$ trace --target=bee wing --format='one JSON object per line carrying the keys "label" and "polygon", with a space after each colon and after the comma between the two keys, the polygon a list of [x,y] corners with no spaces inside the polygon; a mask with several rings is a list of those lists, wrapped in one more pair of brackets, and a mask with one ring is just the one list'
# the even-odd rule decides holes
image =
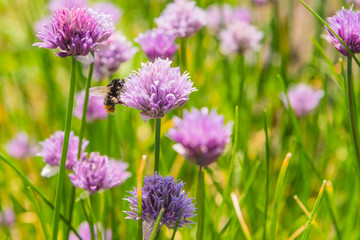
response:
{"label": "bee wing", "polygon": [[101,86],[96,86],[98,87],[93,87],[89,89],[90,96],[91,95],[93,96],[106,97],[108,92],[109,92],[109,87]]}

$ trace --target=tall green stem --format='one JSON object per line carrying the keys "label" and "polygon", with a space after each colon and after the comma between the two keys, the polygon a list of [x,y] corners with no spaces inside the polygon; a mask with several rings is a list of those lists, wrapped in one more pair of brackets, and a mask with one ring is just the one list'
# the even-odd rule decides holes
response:
{"label": "tall green stem", "polygon": [[357,121],[356,120],[356,116],[354,110],[355,105],[354,100],[355,99],[353,90],[352,75],[352,58],[350,55],[347,60],[347,89],[348,101],[349,113],[351,128],[353,141],[356,155],[359,166],[360,164],[360,152],[358,138],[358,131],[356,125]]}
{"label": "tall green stem", "polygon": [[199,166],[198,183],[197,196],[198,210],[198,214],[197,231],[196,236],[197,240],[202,240],[203,238],[203,218],[204,212],[203,214],[204,204],[204,186],[203,188],[204,182],[204,174],[201,166]]}
{"label": "tall green stem", "polygon": [[180,41],[180,49],[181,53],[180,51],[181,65],[181,70],[184,71],[186,70],[187,66],[186,49],[186,38],[181,38]]}
{"label": "tall green stem", "polygon": [[53,219],[52,238],[53,240],[57,240],[60,210],[62,198],[63,192],[62,194],[65,174],[66,169],[65,168],[67,154],[70,134],[72,114],[73,110],[74,94],[75,90],[76,74],[76,60],[72,56],[71,78],[69,92],[68,106],[67,109],[65,125],[64,138],[61,157],[60,163],[60,167],[58,176],[56,192],[54,211]]}
{"label": "tall green stem", "polygon": [[155,130],[155,155],[154,162],[155,160],[154,167],[154,172],[159,172],[159,166],[160,148],[160,142],[161,124],[161,118],[159,119],[155,119],[156,123]]}

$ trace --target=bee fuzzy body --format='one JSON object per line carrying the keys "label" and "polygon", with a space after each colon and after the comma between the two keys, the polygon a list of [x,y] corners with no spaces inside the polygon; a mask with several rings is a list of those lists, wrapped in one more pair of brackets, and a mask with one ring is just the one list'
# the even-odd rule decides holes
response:
{"label": "bee fuzzy body", "polygon": [[104,99],[104,107],[108,113],[114,113],[116,104],[118,104],[122,103],[117,100],[120,98],[121,93],[123,90],[125,82],[124,80],[117,79],[113,79],[107,86],[107,87],[109,90],[107,93],[107,94]]}

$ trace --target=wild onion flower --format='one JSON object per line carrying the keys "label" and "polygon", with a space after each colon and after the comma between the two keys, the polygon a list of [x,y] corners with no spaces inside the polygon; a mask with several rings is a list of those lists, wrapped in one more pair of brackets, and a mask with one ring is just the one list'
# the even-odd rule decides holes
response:
{"label": "wild onion flower", "polygon": [[16,218],[15,212],[10,208],[5,208],[0,214],[0,226],[9,227],[13,226],[15,222]]}
{"label": "wild onion flower", "polygon": [[[78,230],[77,231],[82,240],[91,240],[91,230],[89,225],[88,222],[82,222],[78,228]],[[99,229],[103,236],[101,237],[103,238],[101,239],[110,240],[112,239],[112,233],[110,229],[109,228],[106,232],[106,239],[105,239],[104,234],[104,232],[100,223],[97,223]],[[71,233],[69,237],[69,240],[78,240],[78,237],[73,233]],[[98,239],[97,234],[97,229],[95,223],[94,225],[94,229],[95,239]]]}
{"label": "wild onion flower", "polygon": [[[337,12],[334,16],[328,19],[329,24],[331,28],[335,31],[348,47],[353,54],[360,53],[360,11],[353,11],[353,5],[347,10],[342,7],[342,10]],[[340,42],[332,32],[328,28],[328,32],[332,39],[332,42],[335,48],[341,53],[346,56],[350,56],[346,49]]]}
{"label": "wild onion flower", "polygon": [[[43,142],[39,142],[43,149],[36,155],[43,157],[43,160],[47,163],[41,172],[41,176],[46,177],[50,177],[56,174],[59,170],[60,161],[61,157],[64,136],[64,132],[60,131],[56,131],[56,132]],[[69,144],[68,149],[66,161],[66,169],[71,171],[75,163],[79,160],[77,157],[78,153],[79,141],[79,137],[75,136],[73,132],[70,132]],[[86,158],[84,151],[89,142],[83,138],[82,144],[82,148],[81,152],[80,159]]]}
{"label": "wild onion flower", "polygon": [[174,2],[168,4],[166,8],[163,12],[160,17],[156,18],[155,21],[159,29],[163,29],[165,31],[170,35],[174,35],[177,39],[179,37],[184,38],[189,37],[194,34],[202,27],[206,24],[206,16],[204,12],[201,8],[197,7],[195,2],[187,0],[174,0]]}
{"label": "wild onion flower", "polygon": [[30,139],[29,138],[27,134],[23,132],[22,132],[15,134],[15,137],[6,144],[6,152],[12,157],[16,159],[26,159],[31,157],[35,155],[38,150],[38,149],[35,143]]}
{"label": "wild onion flower", "polygon": [[164,60],[159,58],[153,63],[150,62],[142,63],[142,68],[130,75],[125,84],[124,91],[121,95],[120,100],[127,106],[136,109],[141,110],[140,115],[144,122],[153,118],[162,118],[166,114],[173,110],[182,106],[189,100],[189,96],[191,92],[196,91],[196,88],[194,88],[189,76],[186,72],[181,76],[180,67],[173,68],[170,66],[172,62],[169,60]]}
{"label": "wild onion flower", "polygon": [[69,174],[70,179],[75,187],[82,188],[92,194],[102,190],[108,189],[119,185],[123,183],[126,179],[130,177],[130,173],[126,171],[128,164],[120,161],[109,160],[107,156],[102,156],[98,153],[91,153],[89,159],[85,159],[76,163],[73,169],[74,174]]}
{"label": "wild onion flower", "polygon": [[119,68],[120,64],[128,60],[133,57],[138,50],[137,48],[133,47],[132,43],[127,41],[125,37],[120,32],[116,32],[107,40],[103,44],[103,50],[95,53],[94,74],[95,79],[102,79],[103,77],[110,76],[116,72]]}
{"label": "wild onion flower", "polygon": [[253,4],[257,5],[261,5],[272,2],[273,1],[278,1],[276,0],[252,0]]}
{"label": "wild onion flower", "polygon": [[194,108],[189,112],[185,110],[183,116],[183,120],[175,116],[173,120],[175,127],[170,129],[167,135],[168,137],[177,143],[173,147],[175,151],[182,155],[187,159],[201,166],[207,166],[211,163],[216,161],[223,152],[227,143],[230,142],[230,137],[232,130],[232,124],[231,122],[224,126],[224,117],[221,115],[217,115],[215,110],[210,111],[206,108],[202,108],[200,111]]}
{"label": "wild onion flower", "polygon": [[[89,122],[93,122],[94,120],[101,119],[106,119],[108,115],[108,114],[104,107],[104,97],[99,96],[95,96],[90,94],[89,96],[86,117],[86,121]],[[74,109],[74,114],[77,118],[81,119],[82,117],[84,101],[85,93],[84,91],[83,91],[76,95],[76,105]]]}
{"label": "wild onion flower", "polygon": [[[324,95],[324,91],[322,90],[315,90],[310,86],[306,84],[301,83],[295,86],[294,86],[289,89],[287,94],[292,108],[297,116],[300,117],[308,114],[317,107],[317,106]],[[286,108],[288,108],[288,102],[285,94],[283,93],[282,92],[281,98]]]}
{"label": "wild onion flower", "polygon": [[220,32],[221,46],[220,46],[224,54],[235,54],[233,53],[243,54],[250,51],[254,51],[258,50],[260,45],[260,41],[263,37],[263,33],[259,31],[252,25],[246,22],[242,21],[238,21],[228,25],[226,29]]}
{"label": "wild onion flower", "polygon": [[151,62],[154,62],[158,58],[166,59],[167,58],[172,59],[175,53],[178,49],[178,47],[175,43],[175,37],[168,35],[165,31],[158,29],[154,29],[143,33],[139,34],[135,41],[139,43],[142,49]]}
{"label": "wild onion flower", "polygon": [[[187,226],[193,222],[187,219],[195,217],[195,204],[192,203],[193,198],[189,198],[189,193],[186,194],[183,189],[184,183],[181,181],[175,181],[172,176],[163,177],[156,173],[155,174],[144,178],[144,187],[142,187],[142,215],[144,230],[144,239],[149,239],[151,233],[154,227],[155,222],[162,207],[164,211],[160,220],[158,231],[165,224],[169,229],[173,229],[180,214],[181,210],[183,210],[178,226],[179,227]],[[125,200],[129,202],[131,211],[124,211],[129,215],[126,219],[138,220],[137,213],[137,194],[138,190],[134,186],[134,190],[127,193],[131,194]]]}
{"label": "wild onion flower", "polygon": [[52,0],[49,4],[48,6],[51,11],[54,12],[61,9],[66,8],[70,9],[73,8],[79,8],[86,7],[87,3],[87,0]]}
{"label": "wild onion flower", "polygon": [[58,48],[59,52],[55,54],[61,57],[74,56],[77,60],[85,63],[89,63],[93,61],[93,58],[90,52],[92,51],[96,51],[101,47],[101,43],[110,37],[114,29],[114,25],[109,15],[100,14],[90,9],[84,8],[65,8],[58,10],[54,13],[49,23],[45,25],[42,25],[41,29],[36,36],[43,42],[34,43],[33,46],[38,46],[43,48],[52,49]]}
{"label": "wild onion flower", "polygon": [[114,4],[110,2],[98,2],[96,3],[95,3],[90,7],[94,10],[100,13],[103,13],[111,16],[114,23],[117,23],[120,19],[122,15],[122,10],[119,8]]}
{"label": "wild onion flower", "polygon": [[207,27],[215,32],[219,31],[221,28],[226,26],[234,22],[238,21],[242,21],[250,23],[252,16],[250,10],[244,7],[239,7],[233,8],[231,5],[227,4],[220,5],[216,4],[213,4],[208,7],[206,11]]}

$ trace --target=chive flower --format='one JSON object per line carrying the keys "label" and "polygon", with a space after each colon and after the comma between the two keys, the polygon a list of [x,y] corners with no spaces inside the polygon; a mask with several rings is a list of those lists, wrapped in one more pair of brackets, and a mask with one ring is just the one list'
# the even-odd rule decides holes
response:
{"label": "chive flower", "polygon": [[173,118],[173,122],[175,126],[168,131],[167,136],[176,143],[173,147],[175,151],[182,155],[188,160],[197,164],[200,166],[207,166],[216,161],[223,152],[226,146],[226,144],[230,142],[230,137],[232,130],[232,124],[231,122],[224,126],[224,117],[221,115],[217,115],[215,110],[210,111],[206,108],[202,108],[200,111],[194,108],[189,112],[185,110],[183,115],[183,119],[176,117]]}
{"label": "chive flower", "polygon": [[103,43],[103,50],[95,53],[94,71],[94,75],[95,79],[101,79],[105,77],[108,77],[112,75],[117,71],[121,64],[131,59],[138,50],[137,48],[133,47],[132,43],[126,40],[125,36],[118,32],[114,32],[112,36]]}
{"label": "chive flower", "polygon": [[87,0],[52,0],[49,4],[48,6],[51,11],[54,12],[60,9],[67,8],[69,9],[74,8],[79,8],[86,7],[87,3]]}
{"label": "chive flower", "polygon": [[[77,231],[82,240],[91,240],[91,230],[89,225],[88,222],[85,221],[80,224]],[[105,239],[104,232],[100,223],[97,223],[99,229],[102,234],[102,239],[111,240],[112,238],[112,233],[110,229],[109,228],[106,232],[106,239]],[[73,233],[71,233],[69,237],[69,240],[78,240],[78,237]],[[97,229],[95,223],[94,226],[94,231],[95,239],[98,239],[97,233]]]}
{"label": "chive flower", "polygon": [[197,7],[195,1],[183,0],[174,0],[174,2],[168,4],[163,12],[160,17],[156,18],[155,21],[159,29],[163,29],[164,31],[168,32],[169,35],[173,35],[177,38],[187,38],[199,31],[200,28],[206,24],[206,16],[204,12],[201,8]]}
{"label": "chive flower", "polygon": [[125,84],[123,93],[121,94],[120,99],[126,106],[136,109],[141,110],[140,115],[143,121],[145,122],[150,119],[157,118],[162,118],[167,113],[184,105],[189,99],[189,94],[197,90],[193,86],[188,73],[181,74],[179,67],[174,68],[170,66],[172,61],[158,58],[155,62],[142,63],[142,68],[130,75]]}
{"label": "chive flower", "polygon": [[257,28],[249,23],[242,21],[238,21],[228,25],[225,29],[220,32],[220,36],[221,44],[220,46],[224,54],[243,54],[250,51],[254,51],[258,50],[260,46],[260,42],[263,37],[263,33],[257,30]]}
{"label": "chive flower", "polygon": [[15,135],[11,140],[6,143],[6,151],[12,158],[19,159],[26,159],[34,156],[38,150],[37,146],[36,145],[31,138],[30,140],[29,137],[25,132],[20,132]]}
{"label": "chive flower", "polygon": [[[310,86],[306,84],[301,83],[299,84],[291,87],[288,91],[288,96],[292,109],[293,109],[296,116],[301,117],[308,114],[316,108],[323,97],[324,95],[324,91],[322,90],[315,90]],[[283,93],[282,92],[281,99],[287,109],[288,107],[288,101],[285,94]]]}
{"label": "chive flower", "polygon": [[123,13],[121,9],[119,8],[114,4],[110,2],[97,2],[93,4],[92,4],[91,8],[96,11],[100,13],[104,13],[105,14],[110,15],[114,23],[117,23],[120,19]]}
{"label": "chive flower", "polygon": [[[88,122],[92,122],[99,119],[106,119],[108,115],[108,114],[104,107],[104,97],[99,96],[95,96],[90,94],[89,97],[88,101],[88,105],[86,115],[86,121]],[[77,118],[82,119],[83,109],[85,97],[85,91],[82,91],[76,95],[76,104],[74,110],[74,114]]]}
{"label": "chive flower", "polygon": [[[42,147],[41,151],[36,155],[44,158],[43,159],[46,163],[46,165],[41,172],[41,176],[46,177],[50,177],[56,174],[59,170],[61,156],[63,144],[64,136],[64,131],[57,131],[43,142],[39,142]],[[77,157],[78,153],[79,141],[79,137],[75,136],[73,132],[70,132],[69,144],[68,149],[66,160],[66,169],[70,171],[79,159]],[[86,154],[84,153],[85,149],[89,142],[83,138],[80,159],[86,158]]]}
{"label": "chive flower", "polygon": [[[347,10],[342,7],[342,10],[337,12],[334,16],[328,19],[329,25],[345,43],[352,53],[357,54],[355,53],[360,53],[360,11],[353,11],[353,5]],[[351,56],[346,49],[329,29],[327,29],[330,36],[332,40],[332,43],[337,50],[345,56]]]}
{"label": "chive flower", "polygon": [[13,226],[15,223],[16,219],[16,215],[13,209],[11,208],[4,208],[2,212],[0,212],[0,226],[9,227]]}
{"label": "chive flower", "polygon": [[178,49],[178,47],[175,43],[175,37],[167,34],[168,33],[160,29],[154,29],[143,33],[139,34],[135,41],[139,43],[142,49],[150,61],[153,62],[158,58],[167,59],[167,58],[172,59],[175,53]]}
{"label": "chive flower", "polygon": [[57,48],[59,51],[57,55],[61,57],[74,56],[79,61],[85,63],[89,63],[93,61],[93,58],[90,52],[92,51],[96,51],[101,47],[101,43],[110,37],[114,29],[114,25],[109,15],[101,14],[86,8],[64,8],[57,11],[53,14],[49,23],[41,26],[41,28],[37,35],[37,36],[42,42],[35,43],[33,46],[37,46],[42,48],[53,49]]}
{"label": "chive flower", "polygon": [[74,174],[69,174],[70,179],[74,186],[78,188],[82,188],[87,191],[91,194],[117,186],[123,183],[126,179],[130,177],[130,173],[126,171],[128,164],[121,161],[112,160],[112,159],[109,160],[107,156],[102,156],[98,153],[91,153],[89,158],[77,162],[73,168]]}
{"label": "chive flower", "polygon": [[[144,185],[142,188],[142,216],[144,230],[143,234],[145,239],[149,239],[160,211],[164,209],[157,231],[161,229],[162,226],[166,226],[170,229],[174,229],[176,222],[179,217],[181,210],[183,210],[178,226],[180,228],[184,226],[188,226],[194,222],[188,220],[195,216],[195,204],[191,203],[194,198],[189,198],[189,194],[183,190],[184,184],[181,180],[175,181],[172,176],[163,177],[156,173],[155,174],[144,178]],[[127,219],[138,220],[137,213],[137,194],[138,190],[134,186],[134,190],[127,192],[130,194],[125,200],[129,202],[131,211],[125,211],[128,215]]]}

